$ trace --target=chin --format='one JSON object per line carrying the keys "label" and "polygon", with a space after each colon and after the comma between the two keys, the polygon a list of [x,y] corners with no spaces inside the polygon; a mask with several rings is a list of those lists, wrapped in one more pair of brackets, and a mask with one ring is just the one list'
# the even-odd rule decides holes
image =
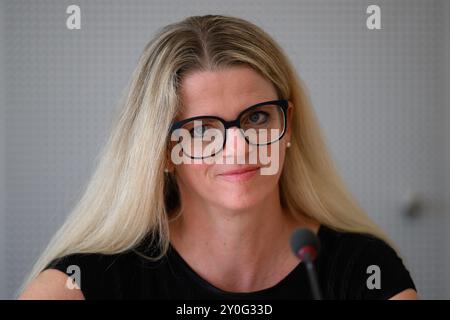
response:
{"label": "chin", "polygon": [[240,211],[248,209],[256,206],[264,201],[263,193],[262,195],[259,190],[254,190],[253,192],[249,191],[242,193],[237,189],[230,192],[223,192],[221,198],[214,201],[217,203],[219,202],[221,206],[230,210]]}
{"label": "chin", "polygon": [[235,211],[236,213],[245,211],[257,204],[255,201],[255,203],[251,203],[245,202],[246,203],[239,202],[235,202],[233,203],[221,203],[221,205],[223,208],[231,211]]}

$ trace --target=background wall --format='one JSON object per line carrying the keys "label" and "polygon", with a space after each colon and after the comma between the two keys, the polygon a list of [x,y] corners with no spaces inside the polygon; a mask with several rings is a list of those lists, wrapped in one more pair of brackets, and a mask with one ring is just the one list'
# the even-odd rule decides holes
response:
{"label": "background wall", "polygon": [[[445,114],[445,151],[446,149],[444,174],[445,176],[445,189],[444,187],[445,195],[444,200],[446,204],[445,206],[447,215],[446,230],[449,230],[450,222],[450,89],[450,22],[450,1],[445,1],[443,5],[442,15],[444,15],[443,22],[444,26],[443,30],[444,52],[443,65],[444,75],[443,90]],[[445,232],[446,237],[444,237],[446,245],[444,256],[447,262],[445,270],[450,270],[450,232]],[[446,293],[446,297],[450,297],[450,275],[447,271],[443,278],[445,281]]]}
{"label": "background wall", "polygon": [[[307,87],[332,153],[348,185],[370,216],[388,232],[397,244],[423,298],[449,298],[450,237],[446,232],[450,224],[448,200],[450,188],[450,129],[448,71],[449,55],[448,30],[449,5],[445,0],[375,1],[381,8],[382,30],[371,31],[366,28],[366,8],[374,1],[319,1],[315,0],[247,1],[184,1],[51,1],[2,1],[1,5],[4,60],[0,62],[6,93],[2,118],[4,128],[1,165],[5,165],[3,180],[7,187],[1,194],[6,198],[5,211],[0,217],[0,282],[0,295],[10,298],[38,256],[78,199],[94,168],[94,160],[106,138],[118,100],[145,45],[160,27],[188,16],[215,13],[234,15],[247,19],[261,26],[277,40],[291,59]],[[77,3],[81,8],[81,30],[72,31],[65,28],[66,6]],[[410,192],[417,193],[424,209],[417,217],[409,217],[403,213],[405,198]]]}
{"label": "background wall", "polygon": [[0,289],[0,299],[7,299],[7,290],[3,289],[6,287],[5,281],[6,277],[5,267],[6,269],[6,258],[4,254],[5,247],[6,213],[5,209],[6,205],[5,192],[5,122],[5,83],[6,77],[4,77],[4,67],[5,63],[4,54],[4,6],[3,2],[0,2],[0,76],[0,149],[0,245]]}

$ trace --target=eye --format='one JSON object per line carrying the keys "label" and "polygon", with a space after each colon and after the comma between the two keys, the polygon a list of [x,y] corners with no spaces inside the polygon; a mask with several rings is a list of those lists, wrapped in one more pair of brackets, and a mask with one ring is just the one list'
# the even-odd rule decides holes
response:
{"label": "eye", "polygon": [[248,119],[251,125],[252,124],[256,124],[258,125],[263,124],[268,121],[269,115],[267,112],[261,111],[255,111],[250,115]]}
{"label": "eye", "polygon": [[199,125],[194,127],[189,130],[191,137],[196,138],[202,138],[204,135],[206,131],[209,127],[206,125]]}

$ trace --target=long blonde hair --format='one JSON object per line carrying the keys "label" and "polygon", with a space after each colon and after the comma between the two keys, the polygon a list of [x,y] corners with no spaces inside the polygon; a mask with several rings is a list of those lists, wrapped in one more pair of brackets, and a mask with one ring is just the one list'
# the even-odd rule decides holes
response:
{"label": "long blonde hair", "polygon": [[173,177],[164,174],[167,157],[167,132],[181,106],[178,95],[178,88],[184,74],[190,71],[209,70],[243,64],[251,67],[273,83],[279,96],[291,100],[295,107],[292,122],[291,148],[287,154],[280,180],[281,204],[295,217],[306,215],[323,224],[340,231],[368,233],[386,240],[386,236],[368,217],[350,194],[339,176],[328,152],[312,107],[302,83],[282,49],[268,34],[254,24],[239,18],[220,15],[207,15],[190,17],[162,28],[144,49],[125,94],[120,103],[121,111],[116,119],[112,133],[100,155],[96,170],[78,203],[62,226],[53,237],[19,290],[20,292],[54,259],[73,253],[93,253],[114,254],[133,248],[148,235],[158,235],[158,244],[163,256],[169,245],[169,233],[168,222],[180,203],[177,185]]}

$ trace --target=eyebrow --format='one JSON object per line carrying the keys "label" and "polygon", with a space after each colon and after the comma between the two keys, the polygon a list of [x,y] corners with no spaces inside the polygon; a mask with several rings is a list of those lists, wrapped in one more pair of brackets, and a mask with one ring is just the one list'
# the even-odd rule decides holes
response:
{"label": "eyebrow", "polygon": [[[281,99],[275,98],[277,99],[266,100],[251,104],[248,104],[240,109],[235,116],[233,116],[234,119],[238,117],[241,113],[243,111],[249,108],[257,105],[262,104],[269,102],[283,100]],[[207,114],[209,115],[203,114],[199,114],[201,115],[193,115],[189,117],[185,117],[182,119],[174,121],[176,122],[183,121],[188,119],[200,117],[214,117],[223,119],[223,117],[219,115],[213,114]],[[186,106],[184,105],[182,105],[182,108]]]}

